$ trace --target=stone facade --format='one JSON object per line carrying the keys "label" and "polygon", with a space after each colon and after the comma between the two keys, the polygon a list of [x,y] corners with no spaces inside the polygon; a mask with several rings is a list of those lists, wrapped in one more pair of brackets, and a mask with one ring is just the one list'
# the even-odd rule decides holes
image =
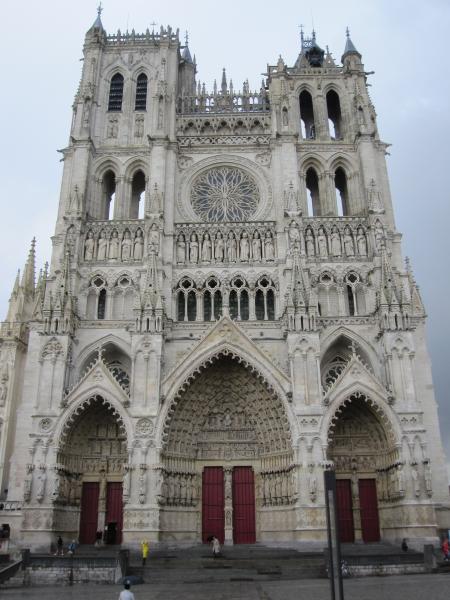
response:
{"label": "stone facade", "polygon": [[379,139],[375,110],[369,96],[361,56],[348,37],[340,65],[311,38],[302,37],[299,57],[291,68],[281,59],[269,69],[258,92],[232,90],[225,73],[211,94],[195,80],[196,64],[171,27],[158,32],[106,35],[99,16],[85,37],[83,72],[75,98],[69,144],[63,151],[64,169],[51,263],[35,281],[34,246],[12,292],[8,316],[1,329],[0,440],[3,521],[10,521],[17,542],[43,548],[59,534],[78,537],[84,484],[98,483],[98,530],[107,524],[110,483],[123,484],[123,543],[131,545],[145,536],[154,541],[200,541],[202,534],[202,473],[205,467],[224,467],[224,525],[226,542],[234,539],[233,467],[251,466],[255,482],[256,540],[266,542],[323,541],[326,533],[322,470],[335,466],[337,478],[349,481],[355,537],[363,536],[360,480],[375,480],[381,539],[435,539],[439,517],[448,506],[448,487],[425,337],[425,310],[410,266],[401,256],[401,236],[395,226],[385,161],[386,145]]}

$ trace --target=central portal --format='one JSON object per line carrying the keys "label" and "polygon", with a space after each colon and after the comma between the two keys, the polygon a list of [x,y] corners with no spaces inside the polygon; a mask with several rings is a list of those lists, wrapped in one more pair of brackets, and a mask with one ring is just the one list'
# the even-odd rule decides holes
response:
{"label": "central portal", "polygon": [[265,379],[241,359],[221,354],[207,361],[207,366],[199,368],[177,396],[169,410],[165,426],[159,484],[160,490],[161,540],[206,540],[214,534],[223,544],[251,544],[273,535],[274,526],[285,529],[296,495],[296,484],[293,474],[293,458],[289,422],[281,398],[267,383]]}
{"label": "central portal", "polygon": [[251,544],[256,542],[255,502],[255,496],[254,475],[252,467],[241,466],[232,468],[231,500],[225,492],[225,475],[223,467],[205,467],[203,471],[202,484],[202,540],[205,544],[211,536],[217,537],[222,544],[226,541],[225,532],[226,527],[229,528],[232,522],[232,539],[234,544]]}

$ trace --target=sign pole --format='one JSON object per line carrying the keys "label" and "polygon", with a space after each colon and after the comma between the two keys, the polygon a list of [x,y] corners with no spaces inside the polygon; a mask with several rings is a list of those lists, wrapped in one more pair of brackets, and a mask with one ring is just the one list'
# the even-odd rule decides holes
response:
{"label": "sign pole", "polygon": [[336,504],[336,481],[335,472],[331,470],[324,470],[324,483],[326,506],[329,568],[329,575],[331,590],[331,600],[344,600],[342,575],[341,566],[341,557]]}

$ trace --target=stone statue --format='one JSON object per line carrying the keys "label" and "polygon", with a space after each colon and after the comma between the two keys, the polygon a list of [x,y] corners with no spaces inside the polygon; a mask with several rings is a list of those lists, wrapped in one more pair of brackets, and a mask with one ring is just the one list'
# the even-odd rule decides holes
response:
{"label": "stone statue", "polygon": [[41,503],[44,498],[45,494],[46,480],[47,476],[46,473],[46,469],[45,465],[39,465],[38,485],[37,487],[36,500]]}
{"label": "stone statue", "polygon": [[253,260],[256,261],[261,261],[262,256],[262,252],[260,235],[258,231],[255,231],[253,235],[252,244],[252,250]]}
{"label": "stone statue", "polygon": [[425,488],[427,495],[431,497],[432,495],[432,473],[430,463],[429,461],[425,461],[424,464],[424,470]]}
{"label": "stone statue", "polygon": [[267,230],[265,236],[264,244],[265,250],[265,257],[266,261],[274,261],[275,257],[274,243],[273,240],[270,230]]}
{"label": "stone statue", "polygon": [[127,229],[124,233],[124,235],[121,246],[121,252],[122,260],[128,260],[131,258],[132,252],[132,243],[130,233]]}
{"label": "stone statue", "polygon": [[194,232],[191,236],[190,241],[190,250],[189,259],[190,263],[196,264],[198,263],[199,253],[199,247],[197,235]]}
{"label": "stone statue", "polygon": [[249,243],[248,236],[247,232],[244,231],[241,238],[240,243],[240,260],[243,262],[247,262],[249,259]]}
{"label": "stone statue", "polygon": [[357,234],[357,242],[358,254],[361,256],[367,256],[367,242],[366,237],[364,231],[362,227],[358,227]]}
{"label": "stone statue", "polygon": [[344,235],[343,239],[344,243],[344,251],[346,256],[349,257],[353,257],[354,255],[354,247],[353,238],[350,230],[347,226],[344,231]]}
{"label": "stone statue", "polygon": [[404,479],[403,466],[404,465],[400,464],[397,467],[397,480],[396,485],[397,489],[396,491],[401,495],[403,495],[405,490]]}
{"label": "stone statue", "polygon": [[288,126],[288,110],[285,106],[282,110],[282,125],[284,126]]}
{"label": "stone statue", "polygon": [[315,254],[315,248],[314,237],[312,231],[308,228],[306,231],[305,237],[306,251],[307,256],[314,256]]}
{"label": "stone statue", "polygon": [[9,370],[7,361],[5,362],[2,368],[0,376],[0,407],[5,406],[7,398],[8,390]]}
{"label": "stone statue", "polygon": [[183,234],[179,234],[176,244],[176,262],[183,265],[186,259],[186,245],[185,238]]}
{"label": "stone statue", "polygon": [[106,260],[107,256],[107,248],[108,244],[104,230],[101,230],[99,235],[98,244],[97,258],[99,261],[102,260]]}
{"label": "stone statue", "polygon": [[385,235],[383,227],[379,221],[375,224],[374,232],[375,244],[378,251],[382,251],[381,250],[385,245]]}
{"label": "stone statue", "polygon": [[318,232],[318,236],[317,236],[319,255],[321,257],[327,257],[328,255],[327,240],[325,232],[323,228],[321,227]]}
{"label": "stone statue", "polygon": [[224,241],[222,233],[218,232],[216,236],[214,251],[214,257],[217,263],[218,262],[223,262],[224,258]]}
{"label": "stone statue", "polygon": [[228,262],[236,262],[237,258],[237,243],[234,235],[233,232],[229,232],[227,240],[227,258]]}
{"label": "stone statue", "polygon": [[93,260],[94,256],[94,252],[95,242],[94,238],[93,233],[92,231],[89,231],[87,235],[87,236],[84,247],[84,256],[85,260]]}
{"label": "stone statue", "polygon": [[331,245],[330,243],[331,249],[331,253],[333,257],[340,257],[341,255],[341,246],[340,235],[336,227],[334,227],[331,233],[330,239],[331,241]]}
{"label": "stone statue", "polygon": [[124,464],[123,488],[123,502],[126,503],[128,502],[130,494],[131,478],[131,468],[129,464]]}
{"label": "stone statue", "polygon": [[205,233],[203,237],[202,248],[202,262],[210,262],[212,257],[212,243],[210,237],[208,233]]}
{"label": "stone statue", "polygon": [[308,484],[310,500],[315,503],[317,496],[317,480],[316,476],[314,472],[314,465],[310,464],[308,468],[309,468]]}
{"label": "stone statue", "polygon": [[381,199],[381,195],[377,188],[376,184],[374,179],[372,179],[367,190],[368,204],[370,213],[379,214],[384,213],[384,210]]}
{"label": "stone statue", "polygon": [[150,228],[149,233],[149,245],[152,250],[157,254],[159,253],[160,239],[160,234],[156,223],[153,223]]}
{"label": "stone statue", "polygon": [[294,213],[298,212],[298,192],[294,188],[292,181],[286,190],[284,192],[285,209],[287,213]]}
{"label": "stone statue", "polygon": [[135,260],[141,260],[143,257],[143,250],[144,246],[143,233],[141,229],[137,229],[135,236],[133,256]]}
{"label": "stone statue", "polygon": [[414,495],[417,497],[421,496],[420,495],[420,485],[419,474],[417,468],[417,467],[414,463],[411,467],[411,474],[413,487]]}
{"label": "stone statue", "polygon": [[291,221],[288,234],[289,236],[289,241],[291,249],[296,248],[294,249],[299,249],[300,245],[300,234],[297,223],[295,221]]}
{"label": "stone statue", "polygon": [[146,468],[141,466],[140,468],[139,483],[139,503],[141,504],[145,504],[147,491],[146,488]]}
{"label": "stone statue", "polygon": [[109,259],[118,259],[119,257],[119,247],[120,245],[118,235],[118,231],[114,230],[111,235],[109,247],[109,253],[108,255]]}
{"label": "stone statue", "polygon": [[26,464],[26,475],[24,481],[24,500],[25,502],[29,502],[31,498],[32,484],[32,479],[33,475],[34,465],[30,464]]}

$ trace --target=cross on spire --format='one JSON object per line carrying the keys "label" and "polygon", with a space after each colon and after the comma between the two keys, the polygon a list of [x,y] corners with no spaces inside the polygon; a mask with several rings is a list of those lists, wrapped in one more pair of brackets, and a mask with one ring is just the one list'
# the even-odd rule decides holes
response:
{"label": "cross on spire", "polygon": [[157,23],[153,21],[154,22],[150,23],[150,26],[152,26],[152,32],[154,35],[154,29],[157,25]]}
{"label": "cross on spire", "polygon": [[102,12],[103,12],[102,2],[100,2],[97,8],[97,12],[99,17],[100,17]]}
{"label": "cross on spire", "polygon": [[350,38],[350,33],[348,25],[346,28],[346,37],[349,38]]}
{"label": "cross on spire", "polygon": [[185,44],[187,47],[189,40],[189,35],[187,29],[185,32]]}

